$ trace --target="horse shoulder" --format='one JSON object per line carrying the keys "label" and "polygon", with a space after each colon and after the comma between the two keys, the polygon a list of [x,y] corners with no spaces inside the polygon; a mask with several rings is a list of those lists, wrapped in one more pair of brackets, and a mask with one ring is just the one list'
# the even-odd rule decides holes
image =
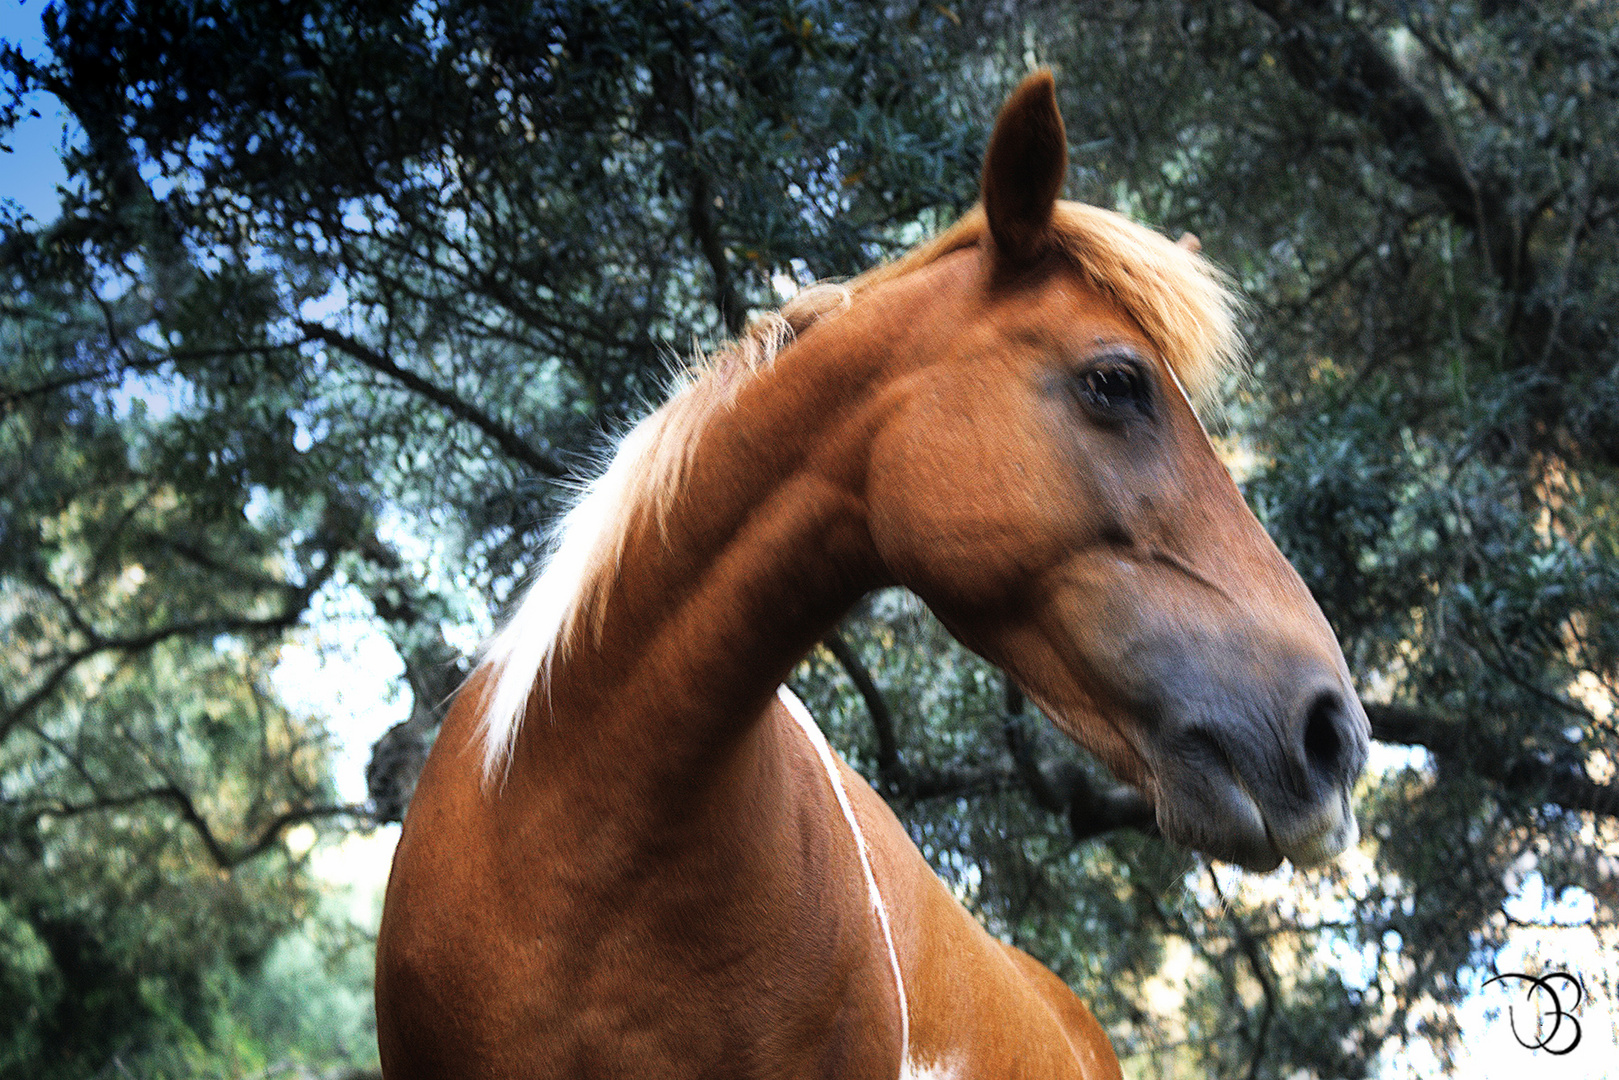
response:
{"label": "horse shoulder", "polygon": [[1058,977],[1025,952],[1001,942],[985,931],[931,868],[887,803],[856,773],[840,760],[839,769],[872,855],[873,866],[890,916],[909,1003],[911,1044],[902,1080],[976,1080],[997,1076],[1082,1078],[1086,1080],[1113,1080],[1123,1074],[1104,1032],[1088,1009]]}
{"label": "horse shoulder", "polygon": [[1039,995],[1064,1031],[1072,1053],[1080,1067],[1080,1075],[1089,1078],[1117,1078],[1122,1076],[1121,1068],[1103,1029],[1088,1008],[1059,977],[1023,950],[997,941],[998,945],[1023,975],[1032,989]]}
{"label": "horse shoulder", "polygon": [[386,1075],[392,1080],[420,1077],[512,1075],[534,1043],[550,1040],[554,1054],[565,1044],[531,1008],[527,985],[535,979],[528,929],[520,914],[534,905],[528,895],[502,886],[502,826],[491,814],[500,804],[484,789],[476,740],[483,672],[461,689],[445,718],[406,813],[389,878],[376,951],[378,1039]]}

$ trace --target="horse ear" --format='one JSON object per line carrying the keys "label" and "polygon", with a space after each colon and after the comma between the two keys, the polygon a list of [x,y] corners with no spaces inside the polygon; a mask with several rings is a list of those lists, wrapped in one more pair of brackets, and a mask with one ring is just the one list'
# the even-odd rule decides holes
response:
{"label": "horse ear", "polygon": [[1067,163],[1065,128],[1056,101],[1053,76],[1044,68],[1025,78],[1002,108],[989,142],[982,174],[982,200],[998,256],[1013,263],[1026,263],[1038,256],[1043,248],[1055,203],[1063,185]]}

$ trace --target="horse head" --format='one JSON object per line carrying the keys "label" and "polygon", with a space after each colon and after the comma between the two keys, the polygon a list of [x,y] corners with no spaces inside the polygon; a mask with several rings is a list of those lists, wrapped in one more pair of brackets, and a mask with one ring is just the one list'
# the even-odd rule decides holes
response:
{"label": "horse head", "polygon": [[951,297],[929,309],[926,328],[901,335],[865,482],[871,538],[891,577],[920,595],[958,638],[1008,671],[1061,729],[1149,796],[1167,838],[1250,868],[1316,864],[1339,853],[1357,837],[1349,792],[1365,761],[1370,730],[1334,634],[1303,583],[1258,522],[1217,456],[1188,396],[1236,351],[1231,302],[1216,273],[1194,251],[1095,209],[1057,200],[1066,168],[1065,135],[1049,74],[1026,79],[999,116],[984,164],[982,208],[939,243],[964,249],[953,283],[895,273],[895,283]]}

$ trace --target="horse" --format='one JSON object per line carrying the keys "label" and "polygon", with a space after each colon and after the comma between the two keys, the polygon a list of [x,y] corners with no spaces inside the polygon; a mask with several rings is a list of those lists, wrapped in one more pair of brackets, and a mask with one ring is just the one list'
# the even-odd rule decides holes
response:
{"label": "horse", "polygon": [[1240,354],[1233,293],[1200,253],[1111,212],[1059,200],[1068,153],[1051,77],[1036,72],[1004,104],[986,150],[979,205],[929,243],[840,287],[810,288],[695,370],[673,397],[625,436],[605,470],[563,518],[546,562],[450,708],[402,825],[377,943],[376,1008],[385,1077],[1120,1077],[1120,1066],[1098,1021],[1055,974],[983,930],[931,870],[884,801],[837,756],[782,680],[863,594],[897,584],[915,592],[958,639],[1003,669],[1058,727],[1150,798],[1164,838],[1255,870],[1324,862],[1357,837],[1349,791],[1365,760],[1369,729],[1335,636],[1304,585],[1245,504],[1193,409]]}

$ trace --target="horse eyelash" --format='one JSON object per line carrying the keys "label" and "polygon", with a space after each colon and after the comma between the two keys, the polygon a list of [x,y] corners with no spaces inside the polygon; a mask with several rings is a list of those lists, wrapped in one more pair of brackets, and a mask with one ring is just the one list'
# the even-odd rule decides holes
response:
{"label": "horse eyelash", "polygon": [[[1087,408],[1102,419],[1116,421],[1125,419],[1123,408],[1133,408],[1142,415],[1149,417],[1153,415],[1156,395],[1151,377],[1145,366],[1133,356],[1105,356],[1100,358],[1093,358],[1083,366],[1070,374],[1070,382],[1075,397]],[[1117,403],[1093,385],[1093,378],[1121,372],[1134,385],[1134,392],[1127,403]]]}

